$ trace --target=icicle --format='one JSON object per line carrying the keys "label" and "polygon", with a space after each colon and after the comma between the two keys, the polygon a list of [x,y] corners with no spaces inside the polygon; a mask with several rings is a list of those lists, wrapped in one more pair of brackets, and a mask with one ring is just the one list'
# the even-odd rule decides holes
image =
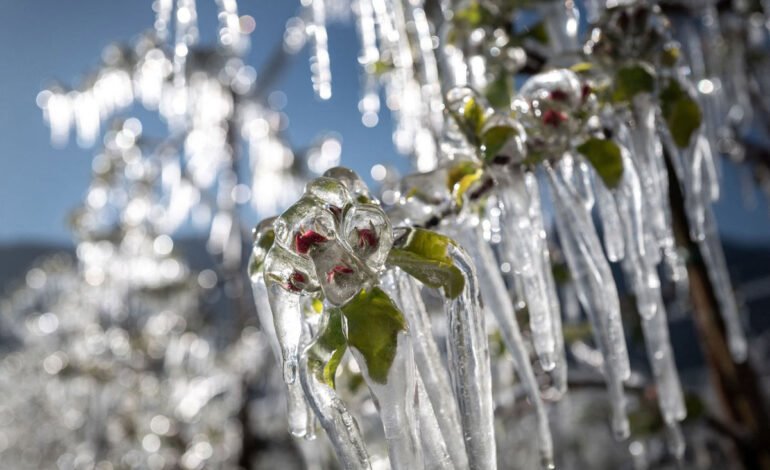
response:
{"label": "icicle", "polygon": [[541,458],[545,468],[550,468],[553,464],[553,444],[545,406],[540,396],[539,387],[530,363],[528,350],[521,335],[515,313],[493,252],[491,248],[484,239],[479,229],[472,227],[467,227],[458,234],[458,241],[468,252],[476,264],[482,298],[485,307],[496,319],[507,348],[511,354],[519,377],[530,401],[535,408],[538,440]]}
{"label": "icicle", "polygon": [[521,278],[524,288],[535,350],[544,369],[550,371],[555,367],[557,359],[556,343],[552,321],[554,315],[550,311],[549,295],[546,281],[543,277],[543,269],[539,269],[542,263],[542,251],[536,250],[540,244],[540,234],[533,225],[529,213],[530,203],[522,171],[513,168],[509,173],[499,176],[501,187],[499,194],[504,207],[504,229],[507,233],[502,234],[502,243],[505,255],[504,260],[510,263],[517,276]]}
{"label": "icicle", "polygon": [[[624,234],[629,243],[623,265],[626,274],[636,298],[637,308],[642,318],[642,326],[648,360],[651,366],[657,389],[658,401],[661,413],[671,436],[682,435],[677,424],[687,416],[680,382],[669,337],[666,311],[661,294],[657,266],[659,260],[657,244],[653,243],[654,236],[648,232],[651,228],[642,217],[642,202],[640,198],[641,188],[635,165],[625,149],[622,149],[624,172],[620,186],[614,191],[618,210],[623,227]],[[684,449],[680,442],[672,441],[672,452],[680,456]],[[648,238],[651,246],[645,246],[645,237],[649,234]]]}
{"label": "icicle", "polygon": [[595,191],[598,209],[602,224],[605,250],[609,261],[617,262],[623,258],[624,254],[624,240],[617,207],[610,191],[600,183],[596,187]]}
{"label": "icicle", "polygon": [[154,23],[154,27],[157,36],[160,41],[166,41],[173,8],[173,0],[154,0],[153,8],[156,13],[156,18]]}
{"label": "icicle", "polygon": [[331,356],[332,352],[325,349],[319,334],[300,357],[299,368],[299,376],[305,395],[331,442],[342,467],[348,470],[370,469],[371,465],[362,434],[354,417],[350,414],[345,405],[332,388],[323,381],[323,363]]}
{"label": "icicle", "polygon": [[449,470],[457,468],[465,468],[454,465],[442,433],[442,429],[439,423],[426,391],[421,377],[417,375],[417,407],[419,415],[419,426],[420,438],[424,453],[423,468],[427,470]]}
{"label": "icicle", "polygon": [[540,199],[540,189],[536,175],[531,172],[525,172],[525,183],[530,202],[529,213],[535,232],[538,236],[533,239],[535,245],[534,252],[540,254],[540,264],[539,271],[545,283],[553,334],[555,342],[554,368],[551,372],[556,390],[560,393],[566,392],[567,386],[567,368],[562,327],[561,309],[554,279],[550,253],[543,218],[543,212]]}
{"label": "icicle", "polygon": [[655,315],[659,304],[657,300],[659,296],[660,284],[656,266],[660,258],[657,247],[647,247],[643,217],[642,213],[643,205],[640,182],[634,163],[625,148],[621,148],[624,172],[620,186],[614,191],[616,204],[623,228],[623,233],[628,243],[625,255],[624,265],[631,282],[636,298],[637,307],[641,316],[645,319]]}
{"label": "icicle", "polygon": [[449,329],[448,344],[450,374],[458,403],[470,468],[496,470],[496,448],[493,417],[494,405],[492,394],[488,342],[486,334],[484,317],[479,297],[478,282],[473,264],[467,254],[454,246],[450,246],[449,254],[455,264],[463,274],[465,281],[463,292],[456,298],[446,302]]}
{"label": "icicle", "polygon": [[659,297],[659,305],[658,312],[651,317],[642,319],[642,324],[648,359],[652,368],[657,388],[659,406],[665,422],[669,424],[674,424],[683,420],[686,416],[686,410],[680,382],[673,355],[663,301]]}
{"label": "icicle", "polygon": [[376,64],[380,57],[377,42],[374,15],[371,0],[358,0],[354,5],[358,33],[361,44],[361,52],[359,56],[359,61],[363,69],[363,75],[362,95],[358,106],[362,116],[362,121],[365,126],[372,127],[377,124],[380,105],[378,79],[375,69]]}
{"label": "icicle", "polygon": [[218,39],[220,44],[224,47],[238,54],[245,53],[248,46],[248,35],[241,33],[240,20],[238,13],[237,0],[216,0],[219,12],[218,17],[220,24]]}
{"label": "icicle", "polygon": [[622,383],[631,375],[624,334],[620,316],[619,301],[612,273],[605,258],[589,213],[566,184],[566,180],[559,176],[553,168],[547,166],[548,177],[556,211],[555,218],[564,254],[570,269],[580,302],[592,325],[597,344],[603,355],[603,367],[606,378],[612,411],[612,425],[615,436],[619,438],[628,437],[629,425],[625,410],[626,404]]}
{"label": "icicle", "polygon": [[716,227],[712,207],[707,205],[705,212],[704,238],[698,244],[700,253],[707,270],[719,306],[719,310],[726,328],[728,345],[734,360],[738,362],[746,361],[748,350],[747,340],[744,333],[738,308],[727,268],[723,250]]}
{"label": "icicle", "polygon": [[331,75],[330,60],[328,48],[328,40],[326,27],[325,8],[324,0],[303,0],[303,4],[310,7],[312,20],[310,28],[310,35],[313,41],[313,51],[311,57],[311,68],[313,87],[318,97],[323,100],[327,100],[331,98],[332,93],[331,84]]}
{"label": "icicle", "polygon": [[580,17],[579,11],[572,1],[567,2],[556,2],[547,4],[543,13],[543,17],[548,34],[551,51],[557,56],[561,54],[571,53],[578,50],[578,40],[577,36]]}
{"label": "icicle", "polygon": [[409,336],[406,332],[399,332],[397,340],[396,353],[387,375],[386,383],[381,383],[371,377],[368,372],[366,360],[358,350],[351,348],[366,382],[376,401],[388,446],[391,468],[395,470],[408,470],[419,468],[423,461],[422,448],[419,442],[418,431],[418,424],[413,399],[417,392],[416,387],[413,354]]}
{"label": "icicle", "polygon": [[[300,382],[296,380],[286,384],[287,414],[290,433],[297,437],[304,437],[313,435],[311,414],[308,408]],[[268,338],[276,359],[281,364],[283,359],[281,346],[277,337],[271,308],[268,298],[268,291],[262,274],[255,274],[251,279],[253,292],[260,324],[264,333]]]}
{"label": "icicle", "polygon": [[442,362],[438,347],[432,335],[430,318],[423,302],[418,285],[414,279],[396,268],[384,276],[382,285],[396,302],[406,317],[411,334],[416,364],[423,384],[429,397],[449,452],[456,468],[466,468],[468,464],[457,405],[454,399],[449,379]]}
{"label": "icicle", "polygon": [[677,423],[666,423],[666,437],[669,450],[681,467],[683,461],[686,444],[680,425]]}
{"label": "icicle", "polygon": [[434,41],[429,22],[425,12],[423,0],[409,0],[406,4],[411,14],[420,52],[420,59],[419,63],[422,77],[422,91],[424,95],[424,101],[428,107],[426,112],[433,131],[438,133],[444,126],[443,106],[443,100],[441,88],[441,84],[436,56],[434,52]]}
{"label": "icicle", "polygon": [[634,100],[632,108],[636,124],[633,128],[629,129],[623,126],[618,134],[622,139],[627,133],[631,134],[624,143],[629,149],[633,149],[634,160],[639,169],[639,175],[644,195],[644,221],[651,227],[660,248],[665,250],[674,247],[674,242],[669,203],[668,173],[665,163],[660,140],[656,132],[656,113],[650,97],[639,95]]}

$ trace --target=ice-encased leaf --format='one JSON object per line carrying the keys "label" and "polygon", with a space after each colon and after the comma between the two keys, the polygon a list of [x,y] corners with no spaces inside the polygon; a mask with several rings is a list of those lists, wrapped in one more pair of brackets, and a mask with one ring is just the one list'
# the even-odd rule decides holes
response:
{"label": "ice-encased leaf", "polygon": [[474,188],[475,188],[483,176],[484,172],[483,168],[478,163],[470,161],[463,161],[452,166],[448,169],[447,178],[447,187],[450,191],[453,197],[455,202],[458,206],[462,206],[465,199],[465,195]]}
{"label": "ice-encased leaf", "polygon": [[446,96],[446,105],[448,110],[467,139],[472,143],[477,145],[483,127],[488,114],[491,114],[491,108],[486,102],[476,91],[469,87],[457,87],[450,90]]}
{"label": "ice-encased leaf", "polygon": [[428,230],[417,228],[401,229],[396,234],[394,245],[388,256],[388,264],[399,267],[429,287],[438,288],[443,288],[446,296],[450,298],[455,298],[461,293],[465,283],[462,272],[455,265],[449,253],[449,247],[456,243],[448,237]]}
{"label": "ice-encased leaf", "polygon": [[328,316],[325,320],[325,324],[322,331],[318,335],[313,345],[307,351],[309,365],[319,379],[329,386],[335,389],[335,374],[347,348],[346,340],[343,330],[341,310],[334,308],[328,310]]}
{"label": "ice-encased leaf", "polygon": [[585,142],[578,146],[576,150],[586,157],[598,174],[609,188],[615,188],[621,181],[623,174],[623,162],[620,147],[614,142],[608,139],[590,138]]}
{"label": "ice-encased leaf", "polygon": [[526,150],[525,146],[526,136],[524,129],[519,123],[506,115],[497,114],[490,116],[485,125],[481,137],[482,150],[485,162],[490,163],[495,162],[497,157],[505,157],[505,161],[510,161],[516,163],[524,160],[526,156]]}
{"label": "ice-encased leaf", "polygon": [[683,148],[688,148],[692,136],[701,125],[702,117],[700,107],[696,101],[688,93],[677,80],[671,79],[660,94],[661,108],[671,136],[678,147]]}
{"label": "ice-encased leaf", "polygon": [[346,334],[349,345],[359,351],[365,360],[368,371],[373,380],[380,383],[386,383],[388,372],[396,354],[397,341],[399,332],[407,330],[407,324],[402,314],[395,304],[381,288],[375,287],[370,289],[363,289],[349,302],[339,308],[347,321],[347,329]]}
{"label": "ice-encased leaf", "polygon": [[647,63],[638,63],[631,65],[625,66],[618,69],[615,75],[615,80],[612,98],[614,102],[631,101],[637,94],[644,93],[653,93],[655,85],[654,71]]}

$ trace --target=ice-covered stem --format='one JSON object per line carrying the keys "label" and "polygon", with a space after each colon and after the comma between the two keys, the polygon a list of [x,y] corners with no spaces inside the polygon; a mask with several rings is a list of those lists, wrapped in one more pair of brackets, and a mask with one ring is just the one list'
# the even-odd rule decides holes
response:
{"label": "ice-covered stem", "polygon": [[[409,326],[416,363],[420,378],[420,383],[428,397],[442,436],[442,441],[446,443],[447,449],[455,468],[466,468],[468,464],[460,422],[460,419],[449,378],[443,365],[439,350],[432,333],[431,321],[416,281],[396,267],[387,273],[383,281],[383,286],[399,306],[406,318]],[[429,450],[424,446],[427,459]],[[421,434],[423,425],[421,421]]]}
{"label": "ice-covered stem", "polygon": [[770,417],[757,374],[750,360],[736,364],[732,357],[714,288],[704,261],[698,254],[700,250],[698,243],[690,239],[688,223],[682,192],[668,158],[672,222],[677,243],[681,246],[685,246],[691,255],[688,259],[687,269],[690,282],[690,292],[694,307],[692,313],[701,347],[708,364],[711,380],[725,417],[730,425],[743,430],[749,438],[735,444],[745,468],[770,469],[770,449],[767,445],[770,440]]}
{"label": "ice-covered stem", "polygon": [[517,372],[528,397],[535,409],[537,426],[537,434],[541,457],[545,468],[551,468],[553,464],[553,443],[546,409],[539,392],[539,387],[530,362],[529,353],[522,337],[510,298],[492,249],[484,239],[477,226],[467,226],[459,235],[458,240],[476,262],[479,284],[484,306],[496,319],[507,348],[512,355]]}
{"label": "ice-covered stem", "polygon": [[333,388],[333,375],[345,349],[345,339],[342,333],[342,316],[339,310],[332,310],[315,338],[307,347],[300,357],[299,370],[300,379],[305,395],[331,442],[342,467],[348,470],[370,469],[371,467],[364,440],[357,423]]}

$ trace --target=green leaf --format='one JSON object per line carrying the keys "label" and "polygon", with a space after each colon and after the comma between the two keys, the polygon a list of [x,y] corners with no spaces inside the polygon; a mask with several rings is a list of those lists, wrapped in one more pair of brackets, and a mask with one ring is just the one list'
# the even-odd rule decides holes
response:
{"label": "green leaf", "polygon": [[370,377],[379,384],[387,382],[387,376],[396,354],[398,333],[407,330],[407,325],[403,315],[387,294],[378,287],[374,287],[370,290],[363,289],[352,299],[340,309],[347,320],[347,341],[349,345],[359,351],[364,358]]}
{"label": "green leaf", "polygon": [[433,288],[443,288],[446,296],[450,298],[455,298],[460,295],[466,283],[462,272],[454,264],[449,254],[449,245],[456,245],[454,241],[448,237],[425,229],[415,228],[409,230],[395,241],[388,257],[388,264],[402,269],[426,285]]}
{"label": "green leaf", "polygon": [[698,104],[682,87],[680,83],[676,80],[669,80],[668,84],[660,94],[661,106],[663,114],[672,137],[677,146],[681,148],[688,147],[692,136],[700,126],[702,121],[702,117],[700,108]]}
{"label": "green leaf", "polygon": [[482,137],[482,146],[484,154],[484,160],[488,162],[495,158],[509,140],[513,138],[517,135],[517,130],[514,128],[506,126],[493,126],[485,131]]}
{"label": "green leaf", "polygon": [[654,72],[650,67],[645,64],[636,64],[620,68],[616,73],[615,78],[615,85],[612,96],[613,101],[618,102],[626,102],[631,101],[634,96],[641,93],[651,93],[654,91],[655,81]]}
{"label": "green leaf", "polygon": [[620,183],[624,170],[620,147],[611,140],[596,138],[591,138],[576,148],[577,150],[587,158],[604,182],[608,188],[615,188]]}
{"label": "green leaf", "polygon": [[335,375],[338,367],[347,348],[346,339],[343,332],[342,323],[342,317],[340,309],[335,308],[329,310],[329,316],[324,330],[308,350],[308,361],[310,366],[318,378],[331,387],[335,388]]}

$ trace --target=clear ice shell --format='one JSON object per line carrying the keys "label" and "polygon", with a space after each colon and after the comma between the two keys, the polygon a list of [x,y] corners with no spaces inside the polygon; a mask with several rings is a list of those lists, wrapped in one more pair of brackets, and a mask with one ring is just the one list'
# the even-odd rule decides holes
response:
{"label": "clear ice shell", "polygon": [[[274,224],[276,242],[284,248],[302,256],[307,256],[308,249],[313,244],[336,238],[336,221],[333,213],[325,208],[322,201],[313,197],[305,196],[291,206],[277,218]],[[309,238],[307,243],[297,244],[307,236],[313,237],[316,233],[320,238],[313,239]]]}
{"label": "clear ice shell", "polygon": [[350,300],[364,287],[374,281],[373,273],[337,239],[333,239],[317,246],[310,253],[318,280],[326,300],[333,305],[340,306]]}
{"label": "clear ice shell", "polygon": [[334,208],[341,209],[345,208],[348,204],[354,202],[349,191],[343,183],[337,179],[322,176],[314,179],[307,183],[305,189],[305,193],[315,197],[321,201]]}
{"label": "clear ice shell", "polygon": [[324,172],[323,176],[333,178],[341,182],[355,198],[363,197],[367,199],[372,199],[368,189],[366,185],[359,175],[352,170],[344,167],[333,167]]}
{"label": "clear ice shell", "polygon": [[344,214],[341,232],[341,236],[353,253],[367,264],[372,270],[378,270],[382,268],[393,245],[393,235],[390,220],[379,206],[374,204],[356,204],[348,209]]}

